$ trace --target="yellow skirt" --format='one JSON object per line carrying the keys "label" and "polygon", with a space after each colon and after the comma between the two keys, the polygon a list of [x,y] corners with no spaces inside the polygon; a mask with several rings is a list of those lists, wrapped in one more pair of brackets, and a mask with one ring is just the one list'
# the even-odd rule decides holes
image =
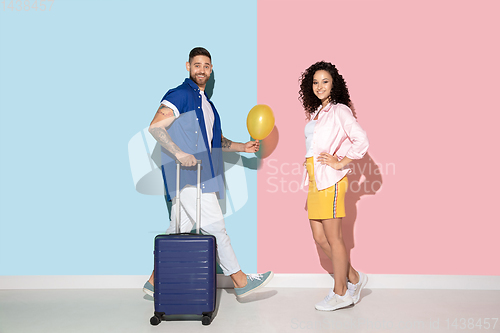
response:
{"label": "yellow skirt", "polygon": [[344,177],[334,185],[324,190],[318,191],[314,176],[314,168],[313,157],[309,157],[306,161],[307,170],[309,178],[309,187],[307,200],[308,214],[308,218],[317,220],[338,218],[345,217],[345,196],[348,186],[348,182],[347,177]]}

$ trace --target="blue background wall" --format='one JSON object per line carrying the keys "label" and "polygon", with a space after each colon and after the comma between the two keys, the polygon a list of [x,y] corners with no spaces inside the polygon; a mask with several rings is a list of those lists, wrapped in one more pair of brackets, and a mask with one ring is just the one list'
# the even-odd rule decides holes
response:
{"label": "blue background wall", "polygon": [[[153,237],[169,226],[164,197],[140,194],[135,190],[130,168],[127,146],[132,137],[149,125],[163,95],[169,89],[181,83],[187,75],[184,65],[191,47],[204,46],[212,53],[215,76],[215,87],[212,99],[221,115],[224,135],[234,141],[244,142],[249,139],[245,123],[247,113],[256,102],[256,1],[235,2],[231,1],[190,1],[189,6],[178,1],[71,1],[55,0],[47,11],[6,9],[0,11],[0,141],[1,145],[0,182],[0,275],[132,275],[149,274],[152,268]],[[245,172],[248,188],[248,201],[242,209],[226,218],[227,228],[243,271],[256,272],[256,171],[246,167]],[[255,155],[242,154],[252,165]]]}

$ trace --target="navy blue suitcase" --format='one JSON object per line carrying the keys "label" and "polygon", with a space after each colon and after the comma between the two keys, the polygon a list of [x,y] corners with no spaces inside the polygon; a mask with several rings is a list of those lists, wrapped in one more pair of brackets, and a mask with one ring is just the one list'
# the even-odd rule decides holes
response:
{"label": "navy blue suitcase", "polygon": [[[188,315],[200,315],[203,325],[210,325],[215,310],[217,285],[216,276],[216,240],[213,235],[199,235],[201,192],[198,181],[197,216],[197,233],[179,233],[179,222],[176,226],[177,234],[163,234],[155,236],[154,268],[155,272],[154,289],[154,297],[155,313],[149,322],[153,325],[157,325],[163,320],[168,320],[169,315]],[[179,178],[180,164],[177,164],[177,181]],[[200,161],[198,161],[198,177],[200,173]],[[178,212],[176,221],[180,221]]]}

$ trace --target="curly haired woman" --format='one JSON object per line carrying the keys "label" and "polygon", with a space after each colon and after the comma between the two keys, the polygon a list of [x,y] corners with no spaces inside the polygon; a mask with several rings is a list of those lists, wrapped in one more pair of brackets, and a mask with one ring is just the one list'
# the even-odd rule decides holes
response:
{"label": "curly haired woman", "polygon": [[321,61],[314,64],[304,71],[300,80],[299,99],[302,103],[306,113],[308,121],[305,127],[306,147],[306,171],[304,175],[304,185],[309,185],[307,201],[307,209],[314,240],[332,261],[334,278],[334,287],[324,299],[315,305],[316,310],[330,311],[346,307],[359,301],[361,289],[367,284],[367,276],[353,269],[349,261],[342,235],[342,219],[345,215],[344,199],[348,186],[347,174],[350,170],[346,167],[353,159],[361,159],[367,151],[369,144],[365,131],[361,128],[350,108],[351,104],[350,96],[345,82],[335,66],[330,63]]}

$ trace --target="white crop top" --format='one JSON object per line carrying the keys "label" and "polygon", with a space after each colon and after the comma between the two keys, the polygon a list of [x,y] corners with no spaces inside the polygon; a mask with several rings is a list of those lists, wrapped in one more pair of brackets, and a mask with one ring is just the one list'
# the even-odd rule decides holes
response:
{"label": "white crop top", "polygon": [[312,147],[314,132],[314,128],[316,124],[317,120],[311,120],[306,124],[304,132],[305,132],[306,144],[306,158],[314,156],[313,155],[313,147]]}

